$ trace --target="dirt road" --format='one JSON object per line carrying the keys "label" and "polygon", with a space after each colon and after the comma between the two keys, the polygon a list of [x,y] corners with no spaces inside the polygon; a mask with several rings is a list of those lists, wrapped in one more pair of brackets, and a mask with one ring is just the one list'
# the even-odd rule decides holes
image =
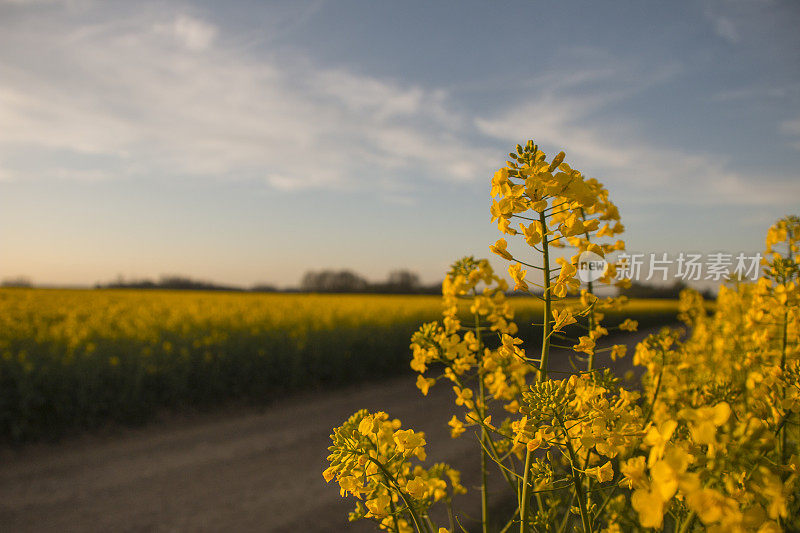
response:
{"label": "dirt road", "polygon": [[[264,409],[237,410],[150,424],[144,428],[120,430],[112,435],[89,435],[54,445],[33,445],[20,450],[0,450],[0,532],[169,531],[184,532],[217,531],[235,532],[264,531],[373,531],[369,523],[348,525],[346,517],[352,503],[340,497],[336,485],[327,485],[321,477],[326,461],[330,430],[358,409],[383,410],[403,421],[403,425],[427,432],[429,462],[446,461],[463,471],[465,485],[470,489],[478,483],[474,466],[478,451],[473,438],[450,439],[446,422],[456,410],[447,386],[437,386],[423,399],[410,376],[341,390],[297,396],[276,402]],[[477,509],[477,489],[455,505],[462,509]],[[553,353],[552,360],[566,370],[563,354]],[[628,344],[640,340],[643,332],[624,339]],[[462,514],[464,524],[470,519]],[[501,483],[499,475],[493,481]]]}

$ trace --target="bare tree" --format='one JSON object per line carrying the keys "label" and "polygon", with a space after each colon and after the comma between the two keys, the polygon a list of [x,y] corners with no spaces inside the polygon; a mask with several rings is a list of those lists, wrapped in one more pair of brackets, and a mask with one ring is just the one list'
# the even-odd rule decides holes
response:
{"label": "bare tree", "polygon": [[29,288],[33,286],[33,283],[30,278],[23,276],[18,276],[11,278],[7,278],[0,282],[0,286],[5,287],[16,287],[23,288],[21,287]]}
{"label": "bare tree", "polygon": [[388,286],[393,289],[404,292],[412,292],[420,286],[420,282],[419,275],[411,271],[403,269],[390,272],[387,283]]}
{"label": "bare tree", "polygon": [[365,290],[368,286],[367,281],[359,275],[349,270],[336,271],[328,270],[314,272],[307,272],[303,277],[301,283],[301,289],[305,291],[320,292],[355,292]]}

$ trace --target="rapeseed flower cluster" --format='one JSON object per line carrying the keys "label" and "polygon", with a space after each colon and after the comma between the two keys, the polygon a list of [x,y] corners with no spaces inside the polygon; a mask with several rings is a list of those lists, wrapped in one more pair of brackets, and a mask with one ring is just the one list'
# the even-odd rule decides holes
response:
{"label": "rapeseed flower cluster", "polygon": [[[332,452],[328,459],[331,465],[323,474],[326,481],[338,480],[341,496],[350,495],[357,499],[356,509],[350,514],[350,520],[369,519],[375,522],[380,529],[406,533],[426,527],[430,520],[427,515],[431,505],[440,501],[450,506],[453,495],[466,492],[460,481],[460,473],[442,462],[427,469],[412,463],[412,459],[426,460],[424,433],[401,429],[400,421],[383,412],[371,414],[363,409],[352,416],[331,435],[333,445],[328,449]],[[448,530],[440,528],[439,533]]]}
{"label": "rapeseed flower cluster", "polygon": [[[608,369],[596,368],[596,354],[607,351],[611,360],[626,356],[626,345],[604,342],[610,330],[601,324],[608,311],[618,312],[626,298],[598,298],[595,284],[619,284],[610,254],[624,248],[623,241],[601,242],[624,231],[617,209],[601,184],[566,165],[563,151],[550,162],[531,140],[518,148],[492,179],[492,220],[506,237],[519,237],[539,260],[512,249],[504,236],[490,247],[494,253],[511,262],[508,271],[515,289],[542,299],[541,350],[534,350],[521,339],[505,294],[509,288],[485,260],[465,258],[453,265],[443,284],[444,318],[424,325],[412,337],[412,369],[419,374],[417,384],[424,395],[440,381],[450,381],[457,411],[448,423],[454,439],[474,428],[481,450],[481,522],[484,532],[495,522],[523,532],[597,531],[756,532],[800,530],[800,299],[800,218],[787,217],[768,230],[763,277],[753,284],[732,280],[720,289],[715,313],[711,316],[698,292],[683,291],[678,314],[690,330],[665,328],[637,344],[632,362],[643,370],[639,387],[628,390]],[[504,481],[491,490],[506,490],[517,508],[503,521],[489,515],[487,469],[496,467]],[[576,276],[583,251],[604,256],[610,265],[600,278],[583,289]],[[550,347],[571,349],[574,374],[555,379],[549,365]],[[429,494],[422,475],[414,486],[385,484],[389,492],[382,501],[406,501],[403,493]],[[383,522],[381,527],[400,532],[400,520],[409,525],[413,504],[392,512],[393,522]],[[553,248],[570,246],[576,253],[571,258],[552,257]],[[636,331],[637,323],[629,318],[618,325],[620,331]],[[334,461],[348,449],[334,436]],[[417,531],[433,531],[431,523],[422,523]],[[528,276],[532,269],[541,273],[541,282]],[[498,421],[496,405],[507,413]],[[401,478],[408,484],[408,467]]]}
{"label": "rapeseed flower cluster", "polygon": [[697,292],[685,291],[681,299],[681,316],[693,333],[684,343],[675,332],[665,331],[649,338],[637,347],[636,362],[648,367],[643,383],[646,396],[658,397],[653,408],[653,423],[646,433],[642,448],[648,455],[630,457],[625,464],[626,484],[633,489],[632,502],[643,527],[661,527],[667,519],[703,527],[709,531],[792,531],[800,528],[798,436],[800,405],[800,293],[798,286],[800,223],[796,217],[787,217],[768,229],[763,276],[755,283],[732,282],[720,288],[715,315],[708,316]]}

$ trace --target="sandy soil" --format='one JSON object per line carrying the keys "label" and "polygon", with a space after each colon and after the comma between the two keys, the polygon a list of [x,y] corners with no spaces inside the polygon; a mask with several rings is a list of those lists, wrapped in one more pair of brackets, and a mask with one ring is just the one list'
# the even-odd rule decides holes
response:
{"label": "sandy soil", "polygon": [[[0,532],[166,531],[194,532],[207,531],[342,531],[373,531],[368,522],[348,526],[346,517],[352,503],[340,497],[337,486],[326,484],[320,475],[326,463],[330,430],[360,408],[386,411],[404,422],[404,426],[427,432],[429,462],[446,461],[463,471],[465,485],[471,489],[478,483],[474,467],[478,451],[473,438],[466,434],[458,440],[450,439],[446,421],[456,412],[450,388],[437,385],[425,399],[416,388],[413,377],[405,376],[390,380],[341,390],[299,395],[260,409],[238,409],[161,421],[141,428],[87,435],[57,444],[43,444],[0,452]],[[455,505],[466,510],[478,510],[476,489]],[[563,354],[553,353],[553,361],[566,371]],[[628,344],[640,340],[643,332],[624,339]],[[471,522],[464,512],[459,516],[466,526]],[[496,473],[490,481],[500,484],[503,479]]]}

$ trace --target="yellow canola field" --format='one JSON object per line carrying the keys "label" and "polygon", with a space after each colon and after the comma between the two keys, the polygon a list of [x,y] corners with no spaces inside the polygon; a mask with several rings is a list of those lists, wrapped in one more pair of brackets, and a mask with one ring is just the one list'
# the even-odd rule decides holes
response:
{"label": "yellow canola field", "polygon": [[[339,385],[407,370],[410,358],[409,338],[422,322],[435,320],[442,310],[440,296],[406,295],[275,294],[195,291],[0,289],[0,437],[15,440],[55,436],[69,430],[91,427],[111,421],[126,422],[144,420],[159,408],[209,405],[228,400],[264,401],[291,390]],[[668,300],[632,301],[624,314],[646,323],[666,322],[677,313],[677,302]],[[540,317],[541,305],[533,298],[512,298],[520,328]]]}

